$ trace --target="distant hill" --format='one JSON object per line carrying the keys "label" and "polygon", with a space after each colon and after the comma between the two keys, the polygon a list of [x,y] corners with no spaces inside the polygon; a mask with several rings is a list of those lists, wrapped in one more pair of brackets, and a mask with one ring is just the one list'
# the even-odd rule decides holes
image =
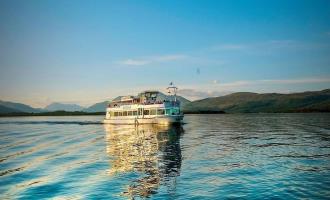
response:
{"label": "distant hill", "polygon": [[2,105],[0,105],[0,114],[3,113],[20,113],[21,111],[11,108],[6,107]]}
{"label": "distant hill", "polygon": [[71,104],[57,103],[53,103],[49,105],[44,108],[45,110],[50,111],[71,111],[69,112],[76,111],[81,111],[85,108],[81,106],[76,104]]}
{"label": "distant hill", "polygon": [[245,92],[234,93],[226,96],[202,99],[186,104],[183,108],[184,113],[190,113],[210,111],[223,111],[227,113],[246,113],[271,112],[269,113],[278,112],[330,112],[330,89],[325,90],[309,92],[287,94],[269,93],[262,94]]}
{"label": "distant hill", "polygon": [[0,107],[1,105],[0,113],[10,113],[17,112],[34,113],[39,113],[43,111],[42,109],[33,108],[30,106],[24,104],[11,102],[5,101],[1,101],[0,99]]}
{"label": "distant hill", "polygon": [[109,102],[110,101],[106,101],[98,103],[97,103],[81,111],[86,112],[105,112],[105,110]]}
{"label": "distant hill", "polygon": [[181,96],[177,96],[177,98],[181,103],[181,107],[183,107],[189,103],[191,102],[191,101]]}
{"label": "distant hill", "polygon": [[[179,95],[175,96],[177,97],[177,101],[178,99],[181,103],[181,107],[187,104],[188,103],[192,102],[187,99],[181,96],[177,96]],[[159,99],[162,100],[166,99],[169,100],[174,100],[174,96],[170,96],[166,95],[165,94],[160,92],[158,95],[159,95]]]}

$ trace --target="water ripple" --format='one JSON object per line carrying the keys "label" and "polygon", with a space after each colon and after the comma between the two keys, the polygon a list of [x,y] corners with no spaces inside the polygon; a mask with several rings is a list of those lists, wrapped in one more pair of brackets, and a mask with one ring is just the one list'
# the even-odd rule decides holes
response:
{"label": "water ripple", "polygon": [[0,195],[1,199],[130,199],[230,199],[234,198],[253,199],[328,199],[330,189],[330,114],[243,114],[241,115],[186,115],[184,126],[174,127],[144,126],[105,126],[101,124],[102,116],[66,117],[38,117],[0,118]]}

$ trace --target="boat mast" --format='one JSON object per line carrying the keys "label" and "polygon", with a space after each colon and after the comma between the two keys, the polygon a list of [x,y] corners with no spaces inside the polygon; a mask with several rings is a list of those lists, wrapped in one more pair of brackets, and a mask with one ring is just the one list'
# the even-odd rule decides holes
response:
{"label": "boat mast", "polygon": [[173,82],[170,82],[170,86],[168,87],[167,88],[169,94],[172,94],[171,89],[173,91],[174,95],[174,100],[176,103],[177,99],[176,95],[178,88],[175,86],[174,86]]}

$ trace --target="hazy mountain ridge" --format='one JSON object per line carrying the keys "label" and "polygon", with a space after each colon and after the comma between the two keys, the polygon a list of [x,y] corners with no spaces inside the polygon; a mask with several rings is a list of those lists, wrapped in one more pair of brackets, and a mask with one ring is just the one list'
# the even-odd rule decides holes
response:
{"label": "hazy mountain ridge", "polygon": [[35,108],[32,107],[28,105],[20,103],[11,102],[5,101],[1,101],[0,99],[1,110],[0,108],[0,113],[8,113],[17,112],[34,113],[39,113],[44,111],[43,109]]}
{"label": "hazy mountain ridge", "polygon": [[86,108],[76,104],[71,104],[61,103],[55,102],[57,103],[52,103],[44,108],[45,110],[50,111],[81,111]]}
{"label": "hazy mountain ridge", "polygon": [[287,94],[271,93],[265,93],[261,94],[257,93],[241,92],[235,93],[220,97],[207,98],[205,99],[195,101],[183,106],[183,111],[187,113],[191,113],[205,111],[223,111],[227,113],[250,113],[267,112],[271,113],[278,112],[330,112],[330,89],[319,91]]}
{"label": "hazy mountain ridge", "polygon": [[82,110],[84,112],[105,112],[105,110],[107,106],[109,103],[109,101],[105,101],[98,103],[94,104],[91,106]]}
{"label": "hazy mountain ridge", "polygon": [[0,106],[0,113],[16,113],[21,112],[21,111],[11,108],[1,105]]}

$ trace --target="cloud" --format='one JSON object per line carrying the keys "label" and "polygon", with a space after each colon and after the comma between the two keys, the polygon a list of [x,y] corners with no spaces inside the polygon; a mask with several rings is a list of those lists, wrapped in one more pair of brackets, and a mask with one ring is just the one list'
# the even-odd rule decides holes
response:
{"label": "cloud", "polygon": [[210,97],[214,97],[226,95],[234,92],[224,91],[205,91],[197,89],[180,89],[177,94],[191,100],[196,100]]}
{"label": "cloud", "polygon": [[127,60],[119,61],[118,64],[125,65],[140,66],[145,65],[150,63],[150,61],[146,60],[129,59],[128,59]]}
{"label": "cloud", "polygon": [[218,84],[220,82],[217,80],[212,80],[213,85],[214,84]]}
{"label": "cloud", "polygon": [[321,47],[320,46],[319,44],[304,42],[293,40],[270,40],[265,42],[257,44],[253,47],[257,50],[258,49],[262,51],[276,51],[291,50],[295,51],[300,50],[298,51],[305,50],[309,50],[317,48]]}
{"label": "cloud", "polygon": [[261,54],[279,51],[286,50],[308,50],[321,48],[325,46],[325,44],[311,43],[294,40],[286,39],[288,40],[270,40],[252,43],[240,43],[222,44],[216,45],[208,48],[207,51],[214,51],[212,52],[221,51],[241,51],[247,53]]}
{"label": "cloud", "polygon": [[217,45],[210,48],[210,49],[215,51],[222,50],[241,50],[246,48],[249,47],[244,44],[220,44],[222,45]]}
{"label": "cloud", "polygon": [[271,80],[259,80],[258,82],[268,83],[277,84],[301,84],[306,83],[304,84],[311,83],[330,83],[330,78],[303,78],[301,79],[293,79]]}
{"label": "cloud", "polygon": [[171,61],[180,60],[185,58],[188,56],[179,54],[177,55],[167,55],[154,57],[153,60],[159,62],[167,61]]}
{"label": "cloud", "polygon": [[278,40],[275,39],[271,40],[263,41],[251,43],[227,43],[219,44],[201,49],[192,51],[188,54],[175,54],[152,56],[146,56],[133,58],[129,58],[115,62],[115,64],[118,64],[122,66],[142,66],[151,65],[153,66],[162,63],[172,62],[179,61],[184,61],[186,65],[193,66],[191,65],[197,66],[195,65],[203,66],[207,65],[209,66],[222,65],[231,61],[226,60],[221,60],[224,58],[218,57],[220,54],[227,53],[236,53],[238,52],[251,55],[265,55],[287,52],[294,52],[299,51],[314,50],[322,48],[328,48],[329,44],[311,43],[294,40],[287,39],[283,40]]}
{"label": "cloud", "polygon": [[283,84],[303,84],[322,83],[330,83],[330,78],[301,78],[299,79],[279,79],[259,80],[244,80],[232,82],[227,83],[219,84],[218,85],[223,88],[236,88],[248,86],[264,84],[278,84],[276,85]]}
{"label": "cloud", "polygon": [[222,87],[227,88],[238,87],[250,85],[255,83],[255,81],[247,81],[241,80],[243,81],[238,81],[226,83],[218,84]]}
{"label": "cloud", "polygon": [[171,55],[153,56],[136,59],[128,59],[116,62],[118,63],[116,64],[131,66],[142,66],[150,64],[160,63],[167,62],[175,61],[184,59],[188,56],[181,54],[175,54]]}
{"label": "cloud", "polygon": [[284,47],[295,46],[300,43],[294,40],[270,40],[268,41],[267,41],[263,43],[260,43],[267,46],[276,47]]}

